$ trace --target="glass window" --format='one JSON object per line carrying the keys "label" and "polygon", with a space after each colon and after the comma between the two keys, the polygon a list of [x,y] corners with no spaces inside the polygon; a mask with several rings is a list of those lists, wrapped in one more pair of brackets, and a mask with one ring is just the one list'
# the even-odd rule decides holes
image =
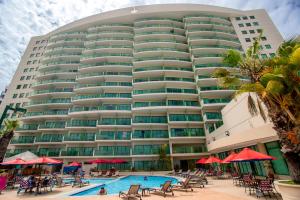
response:
{"label": "glass window", "polygon": [[255,19],[255,16],[249,16],[250,19]]}
{"label": "glass window", "polygon": [[262,29],[257,29],[257,32],[260,33],[262,32]]}
{"label": "glass window", "polygon": [[13,98],[17,98],[18,94],[13,94]]}
{"label": "glass window", "polygon": [[269,54],[271,58],[275,57],[275,53],[271,53]]}
{"label": "glass window", "polygon": [[267,44],[265,45],[266,49],[271,49],[271,45],[269,44]]}
{"label": "glass window", "polygon": [[24,93],[20,93],[19,98],[23,98],[24,97]]}
{"label": "glass window", "polygon": [[246,23],[246,26],[249,27],[251,26],[251,23]]}
{"label": "glass window", "polygon": [[31,76],[27,76],[26,79],[26,80],[30,80]]}
{"label": "glass window", "polygon": [[241,23],[237,25],[240,27],[244,27],[244,24]]}
{"label": "glass window", "polygon": [[30,58],[34,56],[34,54],[30,54]]}
{"label": "glass window", "polygon": [[242,19],[239,17],[234,18],[238,21]]}
{"label": "glass window", "polygon": [[264,36],[262,37],[261,38],[262,41],[266,41],[268,39]]}
{"label": "glass window", "polygon": [[249,30],[249,33],[254,34],[256,32],[253,30]]}
{"label": "glass window", "polygon": [[17,85],[16,89],[20,89],[21,87],[21,85]]}
{"label": "glass window", "polygon": [[251,39],[249,38],[245,38],[246,43],[247,42],[251,42]]}
{"label": "glass window", "polygon": [[257,22],[253,22],[254,27],[255,26],[258,26],[260,24]]}
{"label": "glass window", "polygon": [[30,65],[31,63],[31,61],[27,61],[27,65]]}
{"label": "glass window", "polygon": [[34,47],[33,50],[34,51],[38,48],[36,47]]}
{"label": "glass window", "polygon": [[240,32],[242,32],[242,34],[247,34],[247,32],[248,31],[244,30]]}
{"label": "glass window", "polygon": [[267,57],[267,55],[265,54],[261,54],[261,58],[264,59],[268,58]]}
{"label": "glass window", "polygon": [[23,71],[25,74],[28,70],[28,68],[25,68]]}
{"label": "glass window", "polygon": [[246,16],[241,17],[244,19],[242,20],[247,20],[249,18]]}
{"label": "glass window", "polygon": [[36,44],[39,44],[40,42],[41,41],[36,41]]}
{"label": "glass window", "polygon": [[280,146],[278,142],[276,141],[273,142],[265,143],[265,146],[267,151],[269,155],[274,157],[277,159],[271,161],[272,166],[275,173],[281,175],[289,175],[289,171],[285,160],[282,154]]}

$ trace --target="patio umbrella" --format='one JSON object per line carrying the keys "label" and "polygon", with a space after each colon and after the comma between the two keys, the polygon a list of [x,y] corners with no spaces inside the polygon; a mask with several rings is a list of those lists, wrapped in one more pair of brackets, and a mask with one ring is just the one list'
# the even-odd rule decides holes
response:
{"label": "patio umbrella", "polygon": [[20,158],[16,158],[15,160],[12,160],[0,163],[2,165],[22,165],[26,164],[26,160],[25,162],[24,160]]}
{"label": "patio umbrella", "polygon": [[204,157],[200,159],[195,163],[198,164],[205,164],[205,163],[207,159],[208,158],[204,158]]}
{"label": "patio umbrella", "polygon": [[109,163],[109,160],[99,159],[94,159],[96,160],[92,160],[88,161],[89,163],[96,164],[100,164]]}
{"label": "patio umbrella", "polygon": [[231,154],[224,159],[223,159],[221,163],[226,164],[230,163],[235,157],[237,154],[234,152],[231,153]]}
{"label": "patio umbrella", "polygon": [[210,156],[205,162],[205,164],[219,163],[223,162],[220,160],[220,159],[213,156]]}
{"label": "patio umbrella", "polygon": [[275,160],[275,158],[271,156],[258,152],[248,148],[245,148],[235,156],[231,161],[231,162],[235,162],[252,161],[256,161],[271,160]]}
{"label": "patio umbrella", "polygon": [[43,156],[45,157],[41,157],[37,159],[31,160],[26,162],[25,164],[31,165],[38,164],[62,164],[63,162],[59,160],[54,159],[47,157]]}
{"label": "patio umbrella", "polygon": [[108,161],[113,164],[118,164],[127,163],[127,161],[122,159],[113,159]]}
{"label": "patio umbrella", "polygon": [[67,165],[64,166],[66,167],[81,167],[81,163],[75,162],[73,162]]}

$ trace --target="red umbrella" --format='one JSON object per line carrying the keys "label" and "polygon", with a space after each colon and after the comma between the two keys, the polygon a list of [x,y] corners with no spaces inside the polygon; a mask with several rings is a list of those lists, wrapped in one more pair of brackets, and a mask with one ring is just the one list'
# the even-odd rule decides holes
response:
{"label": "red umbrella", "polygon": [[217,163],[221,163],[221,160],[220,159],[213,156],[210,156],[205,162],[205,164]]}
{"label": "red umbrella", "polygon": [[110,163],[109,160],[100,159],[96,159],[94,160],[88,161],[89,163],[96,164],[106,163]]}
{"label": "red umbrella", "polygon": [[17,158],[14,160],[12,160],[0,163],[2,165],[22,165],[26,164],[26,161],[22,160],[24,159]]}
{"label": "red umbrella", "polygon": [[231,153],[231,154],[224,159],[223,158],[222,163],[227,164],[225,163],[230,163],[235,157],[237,154],[234,152]]}
{"label": "red umbrella", "polygon": [[67,165],[64,166],[66,167],[80,167],[81,165],[82,164],[77,162],[73,162]]}
{"label": "red umbrella", "polygon": [[122,159],[113,159],[108,161],[113,164],[118,164],[127,163],[127,161]]}
{"label": "red umbrella", "polygon": [[195,163],[198,164],[205,164],[205,163],[207,159],[208,158],[204,158],[204,157],[200,159]]}
{"label": "red umbrella", "polygon": [[235,156],[234,159],[231,160],[231,162],[251,161],[255,161],[270,160],[275,160],[275,158],[271,156],[258,152],[248,148],[245,148]]}
{"label": "red umbrella", "polygon": [[25,163],[26,164],[30,165],[37,164],[62,164],[63,162],[59,160],[54,159],[47,157],[43,157],[45,156],[41,157],[37,159],[31,160]]}

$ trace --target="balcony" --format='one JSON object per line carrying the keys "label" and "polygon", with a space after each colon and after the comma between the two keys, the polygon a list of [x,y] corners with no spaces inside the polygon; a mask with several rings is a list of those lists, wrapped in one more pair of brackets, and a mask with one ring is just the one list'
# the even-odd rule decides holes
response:
{"label": "balcony", "polygon": [[71,133],[64,136],[64,142],[94,142],[95,140],[95,133]]}
{"label": "balcony", "polygon": [[210,120],[208,121],[213,120],[222,120],[222,114],[218,112],[205,112],[204,115],[204,119],[205,121]]}
{"label": "balcony", "polygon": [[94,148],[84,148],[77,147],[73,148],[68,148],[67,150],[63,151],[62,150],[60,156],[65,157],[85,157],[87,156],[92,157],[94,154]]}
{"label": "balcony", "polygon": [[186,71],[191,72],[194,70],[191,68],[177,67],[173,66],[175,67],[169,66],[149,66],[151,67],[134,68],[134,72],[150,71],[155,71],[159,70],[168,71],[172,70],[179,71]]}
{"label": "balcony", "polygon": [[200,137],[205,137],[205,132],[203,128],[172,128],[171,131],[171,137],[189,138]]}
{"label": "balcony", "polygon": [[63,138],[63,135],[61,134],[45,134],[43,135],[37,136],[35,140],[35,143],[58,143],[62,142]]}
{"label": "balcony", "polygon": [[130,126],[131,124],[131,118],[102,118],[102,119],[98,121],[98,126],[112,126],[110,125],[117,126]]}
{"label": "balcony", "polygon": [[133,120],[133,123],[138,124],[163,124],[167,123],[167,117],[165,116],[135,116]]}
{"label": "balcony", "polygon": [[24,145],[28,144],[32,145],[34,143],[35,137],[36,136],[21,136],[17,137],[12,138],[11,142],[10,140],[10,144],[20,144]]}
{"label": "balcony", "polygon": [[135,83],[149,82],[162,81],[175,81],[186,82],[190,82],[194,83],[194,78],[189,78],[173,77],[147,77],[145,78],[136,78],[132,81]]}
{"label": "balcony", "polygon": [[130,72],[95,72],[91,73],[79,74],[77,77],[77,79],[84,78],[94,77],[101,76],[106,76],[104,77],[111,76],[132,76],[132,73]]}
{"label": "balcony", "polygon": [[97,106],[81,107],[73,107],[71,110],[70,108],[70,113],[77,112],[82,112],[99,111],[130,111],[131,109],[131,104],[105,104],[101,106]]}
{"label": "balcony", "polygon": [[167,154],[169,154],[170,150],[169,145],[165,144],[156,144],[152,145],[135,145],[132,152],[132,155],[138,155],[142,156],[151,155],[158,155],[161,149],[164,148],[167,150]]}
{"label": "balcony", "polygon": [[68,115],[68,110],[48,110],[50,111],[38,112],[27,112],[25,115],[26,118],[35,117],[44,117],[53,116],[51,117],[56,116],[61,117],[63,115]]}
{"label": "balcony", "polygon": [[36,149],[32,148],[23,148],[21,149],[7,150],[7,151],[5,155],[6,158],[11,157],[18,154],[28,151],[29,151],[35,154],[36,153]]}
{"label": "balcony", "polygon": [[41,148],[37,151],[37,155],[40,156],[55,157],[59,157],[60,155],[60,149],[58,148]]}
{"label": "balcony", "polygon": [[54,88],[56,89],[40,90],[36,90],[31,93],[30,98],[34,98],[43,97],[48,95],[55,96],[63,96],[69,93],[70,94],[72,94],[73,90],[73,88]]}
{"label": "balcony", "polygon": [[127,99],[130,99],[131,97],[131,93],[104,93],[100,94],[94,94],[82,95],[78,95],[72,98],[74,99],[71,100],[75,101],[84,100],[102,99],[103,98],[108,99],[112,98],[113,99],[120,99],[118,98],[123,99],[123,98]]}
{"label": "balcony", "polygon": [[168,139],[169,137],[169,135],[168,130],[136,130],[133,132],[132,139],[135,140],[140,140],[157,139],[159,140],[164,139]]}
{"label": "balcony", "polygon": [[131,154],[131,148],[128,146],[101,146],[96,150],[95,151],[95,156],[106,156],[110,157],[117,156],[130,156]]}
{"label": "balcony", "polygon": [[221,107],[226,106],[224,105],[228,103],[232,100],[229,98],[221,98],[217,99],[213,98],[203,98],[201,101],[201,105],[203,108],[206,107]]}
{"label": "balcony", "polygon": [[198,124],[203,122],[203,118],[202,118],[201,114],[169,114],[169,123],[173,123],[178,124],[178,123],[183,124],[181,123],[186,124],[192,123],[193,124]]}
{"label": "balcony", "polygon": [[145,39],[137,41],[135,41],[135,45],[137,45],[147,43],[169,43],[182,44],[186,44],[188,43],[184,40],[180,40],[173,37],[173,35],[171,35],[172,39],[161,38],[149,39]]}
{"label": "balcony", "polygon": [[69,121],[67,123],[67,127],[70,128],[81,128],[79,127],[88,128],[95,128],[97,124],[97,120],[74,120],[76,119]]}
{"label": "balcony", "polygon": [[49,130],[47,129],[53,130],[57,130],[64,129],[65,127],[65,121],[60,121],[58,122],[45,122],[45,124],[43,124],[39,125],[39,129],[38,127],[39,130],[45,130],[43,129]]}
{"label": "balcony", "polygon": [[162,89],[157,89],[141,90],[133,90],[133,95],[149,94],[154,93],[184,93],[193,94],[197,94],[197,91],[194,89],[188,89],[172,88],[160,88]]}
{"label": "balcony", "polygon": [[205,145],[203,144],[199,144],[195,145],[187,145],[189,146],[183,145],[177,145],[172,147],[172,154],[180,154],[178,155],[192,154],[207,153],[207,149]]}
{"label": "balcony", "polygon": [[135,57],[134,62],[145,61],[158,60],[162,60],[166,61],[170,60],[172,61],[176,61],[191,62],[190,58],[184,58],[172,57],[168,57],[158,56],[156,57],[144,57],[136,58]]}
{"label": "balcony", "polygon": [[102,87],[113,87],[111,86],[120,87],[132,87],[132,83],[130,82],[99,82],[101,83],[87,84],[76,84],[75,89],[75,90],[82,89],[94,88],[97,87],[95,88]]}
{"label": "balcony", "polygon": [[38,81],[33,84],[33,87],[40,87],[44,85],[47,85],[48,88],[48,84],[49,85],[64,86],[69,85],[67,86],[71,85],[71,86],[75,84],[76,82],[76,80],[74,79],[52,79],[48,80]]}
{"label": "balcony", "polygon": [[110,62],[106,61],[104,62],[97,62],[90,64],[81,64],[79,68],[80,69],[92,68],[107,67],[115,66],[120,67],[131,67],[132,65],[132,63],[130,62]]}
{"label": "balcony", "polygon": [[121,131],[115,131],[117,132],[111,131],[102,131],[96,134],[96,140],[101,140],[102,142],[109,141],[130,141],[131,139],[131,132]]}
{"label": "balcony", "polygon": [[39,124],[25,124],[21,126],[16,129],[16,132],[28,132],[37,131]]}
{"label": "balcony", "polygon": [[216,86],[202,86],[204,87],[200,87],[201,92],[202,91],[206,91],[219,90],[236,90],[239,88],[234,86],[225,88],[224,87]]}
{"label": "balcony", "polygon": [[29,103],[26,107],[31,107],[44,106],[48,106],[50,107],[52,105],[56,107],[57,108],[59,106],[63,107],[70,106],[71,104],[71,98],[55,98],[53,99],[41,100],[37,101],[39,100],[34,100]]}

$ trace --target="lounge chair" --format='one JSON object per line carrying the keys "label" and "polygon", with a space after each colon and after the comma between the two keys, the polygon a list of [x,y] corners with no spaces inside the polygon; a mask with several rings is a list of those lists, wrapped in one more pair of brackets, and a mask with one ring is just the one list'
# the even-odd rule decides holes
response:
{"label": "lounge chair", "polygon": [[136,197],[140,199],[140,200],[142,199],[140,194],[138,192],[140,189],[140,185],[131,185],[127,193],[120,191],[119,193],[119,197],[130,199],[128,198],[134,198]]}
{"label": "lounge chair", "polygon": [[277,200],[277,197],[274,191],[274,189],[270,180],[261,180],[261,182],[260,180],[256,189],[256,197],[259,198],[261,197],[259,196],[264,196],[265,198],[267,194],[271,199],[271,194],[273,194]]}
{"label": "lounge chair", "polygon": [[91,172],[90,173],[92,177],[96,177],[99,176],[99,172],[98,171],[94,172],[93,171]]}
{"label": "lounge chair", "polygon": [[89,183],[89,181],[85,181],[83,180],[79,177],[75,177],[75,179],[72,185],[72,187],[78,186],[81,187],[85,185],[88,185]]}
{"label": "lounge chair", "polygon": [[181,175],[182,173],[182,169],[181,169],[177,172],[175,172],[175,175]]}
{"label": "lounge chair", "polygon": [[116,171],[113,175],[112,173],[112,177],[118,177],[119,175],[119,171]]}
{"label": "lounge chair", "polygon": [[192,170],[187,170],[189,171],[183,172],[181,174],[182,177],[186,177],[190,175],[191,171]]}
{"label": "lounge chair", "polygon": [[189,188],[192,192],[193,191],[192,184],[190,184],[191,178],[191,176],[188,176],[185,180],[185,181],[178,182],[176,185],[172,185],[173,190],[174,189],[178,189],[188,191]]}
{"label": "lounge chair", "polygon": [[102,177],[109,177],[113,174],[110,173],[112,172],[108,170],[104,176]]}
{"label": "lounge chair", "polygon": [[174,196],[174,194],[171,183],[173,182],[171,181],[166,181],[165,183],[161,185],[161,188],[150,188],[149,191],[158,192],[162,193],[164,196],[165,197],[166,197],[166,193],[172,193],[172,196]]}
{"label": "lounge chair", "polygon": [[175,175],[176,174],[175,170],[171,170],[173,171],[167,174],[169,175]]}
{"label": "lounge chair", "polygon": [[208,182],[208,181],[205,175],[205,172],[200,172],[202,173],[198,173],[197,175],[191,177],[191,180],[194,181],[202,181],[202,183],[206,183],[207,186]]}

